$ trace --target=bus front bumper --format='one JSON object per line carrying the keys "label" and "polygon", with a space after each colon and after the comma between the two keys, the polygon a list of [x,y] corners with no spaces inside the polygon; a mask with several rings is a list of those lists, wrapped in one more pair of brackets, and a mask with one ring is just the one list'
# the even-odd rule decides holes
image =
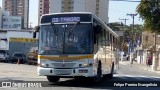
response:
{"label": "bus front bumper", "polygon": [[85,77],[91,77],[95,76],[94,72],[93,67],[78,68],[70,69],[58,69],[50,68],[38,67],[37,69],[39,77],[40,76],[54,76],[69,77],[76,77],[80,76]]}

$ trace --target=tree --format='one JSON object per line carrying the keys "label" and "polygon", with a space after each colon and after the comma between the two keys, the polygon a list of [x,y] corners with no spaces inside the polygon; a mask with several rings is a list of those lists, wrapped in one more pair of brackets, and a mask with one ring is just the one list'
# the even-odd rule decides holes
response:
{"label": "tree", "polygon": [[153,58],[154,56],[153,61],[153,65],[152,69],[155,70],[157,70],[157,66],[156,64],[158,60],[156,57],[157,57],[156,50],[156,35],[157,35],[156,33],[160,33],[160,0],[141,0],[141,2],[139,5],[138,4],[137,11],[140,15],[144,21],[144,27],[148,30],[152,30],[150,31],[155,32],[155,34],[154,38],[155,37],[154,41],[155,43],[154,47],[154,51]]}
{"label": "tree", "polygon": [[144,28],[151,31],[151,32],[155,32],[160,33],[160,0],[141,0],[141,2],[137,7],[137,11],[140,15],[140,16],[144,21]]}
{"label": "tree", "polygon": [[123,26],[123,24],[118,22],[112,22],[114,23],[109,23],[108,25],[112,30],[116,31],[120,31],[120,29],[116,26]]}

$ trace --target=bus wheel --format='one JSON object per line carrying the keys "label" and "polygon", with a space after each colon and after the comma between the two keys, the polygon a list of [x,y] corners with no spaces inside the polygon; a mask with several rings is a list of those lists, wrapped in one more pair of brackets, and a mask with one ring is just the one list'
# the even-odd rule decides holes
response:
{"label": "bus wheel", "polygon": [[113,61],[110,74],[108,74],[104,75],[104,78],[107,79],[113,79],[114,67],[114,63]]}
{"label": "bus wheel", "polygon": [[93,78],[94,82],[100,82],[102,78],[102,68],[101,61],[99,61],[98,64],[97,72],[97,76],[94,76]]}
{"label": "bus wheel", "polygon": [[54,82],[52,83],[57,82],[58,82],[60,78],[55,76],[47,76],[47,78],[49,82]]}

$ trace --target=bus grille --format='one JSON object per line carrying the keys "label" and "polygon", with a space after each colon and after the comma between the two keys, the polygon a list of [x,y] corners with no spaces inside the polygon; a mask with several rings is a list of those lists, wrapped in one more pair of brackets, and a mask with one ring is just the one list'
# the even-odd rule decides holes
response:
{"label": "bus grille", "polygon": [[63,70],[60,69],[58,70],[54,70],[54,74],[57,75],[68,75],[72,74],[72,70],[70,69],[61,69]]}
{"label": "bus grille", "polygon": [[76,63],[52,63],[53,67],[56,68],[73,68],[75,64]]}
{"label": "bus grille", "polygon": [[73,62],[78,60],[54,60],[54,62]]}

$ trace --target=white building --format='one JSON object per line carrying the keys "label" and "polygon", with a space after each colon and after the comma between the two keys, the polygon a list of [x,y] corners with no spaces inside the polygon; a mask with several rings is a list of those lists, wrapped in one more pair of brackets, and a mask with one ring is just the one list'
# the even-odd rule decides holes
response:
{"label": "white building", "polygon": [[50,13],[54,13],[65,12],[91,12],[96,15],[102,20],[106,23],[108,23],[108,18],[109,20],[108,16],[109,2],[109,0],[50,0]]}
{"label": "white building", "polygon": [[0,50],[9,50],[9,44],[10,38],[28,38],[32,39],[33,37],[33,31],[31,30],[0,30]]}

